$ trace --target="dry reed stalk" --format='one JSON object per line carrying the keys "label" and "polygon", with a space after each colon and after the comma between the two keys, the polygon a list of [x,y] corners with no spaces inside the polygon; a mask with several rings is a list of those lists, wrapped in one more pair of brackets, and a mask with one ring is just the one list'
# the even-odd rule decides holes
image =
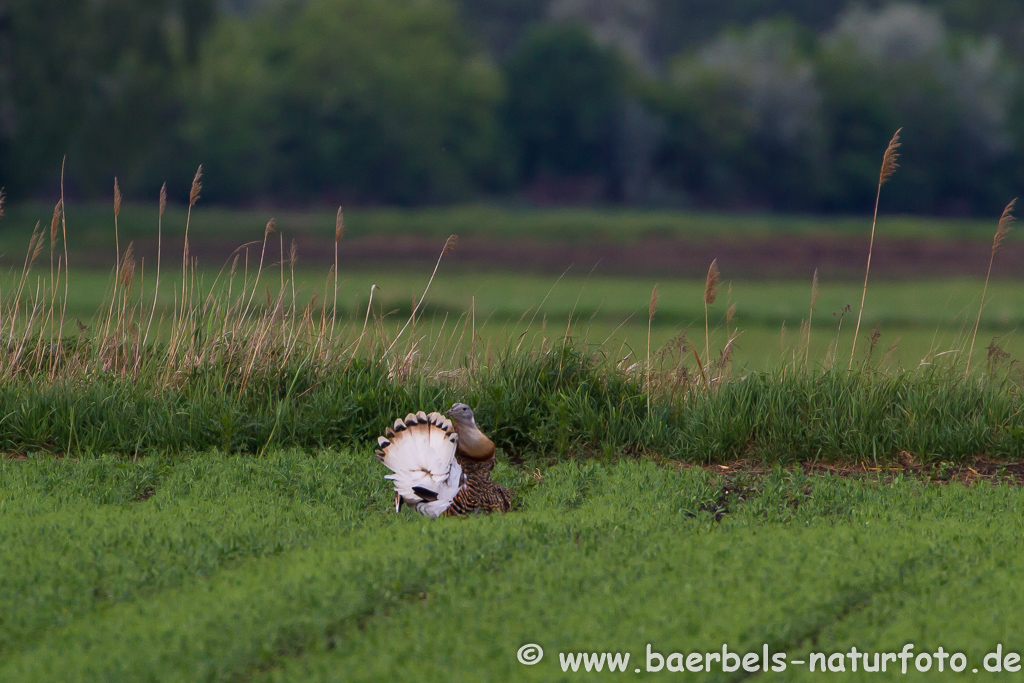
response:
{"label": "dry reed stalk", "polygon": [[115,267],[115,298],[116,296],[116,285],[119,278],[119,266],[121,259],[121,253],[119,249],[119,237],[118,222],[122,201],[122,196],[116,176],[114,179],[114,212],[115,234],[115,248],[116,252]]}
{"label": "dry reed stalk", "polygon": [[978,313],[972,335],[971,343],[967,358],[965,376],[969,374],[971,360],[985,300],[987,289],[996,252],[1008,233],[1015,218],[1013,212],[1017,200],[1015,197],[1005,208],[999,221],[990,252],[990,260]]}
{"label": "dry reed stalk", "polygon": [[710,384],[704,369],[703,363],[695,346],[691,344],[691,350],[692,350],[696,360],[698,369],[704,382],[706,389],[710,390]]}
{"label": "dry reed stalk", "polygon": [[352,352],[346,364],[345,369],[347,371],[352,361],[356,356],[365,334],[372,305],[373,295],[378,286],[372,283],[363,327]]}
{"label": "dry reed stalk", "polygon": [[717,291],[720,273],[717,264],[717,259],[713,259],[707,274],[704,298],[705,322],[705,358],[709,358],[710,351],[709,336],[708,307],[714,303],[717,297]]}
{"label": "dry reed stalk", "polygon": [[189,232],[191,212],[193,208],[199,199],[202,187],[201,181],[202,173],[202,165],[199,165],[193,179],[190,190],[189,199],[189,204],[186,221],[183,249],[182,276],[183,280],[182,285],[182,307],[187,306],[186,299],[187,271],[187,267],[189,260],[189,242],[188,238]]}
{"label": "dry reed stalk", "polygon": [[[526,329],[519,337],[519,343],[517,344],[516,351],[518,353],[525,338],[535,320],[549,297],[560,282],[568,272],[571,267],[570,265],[556,280],[540,304],[534,312]],[[517,324],[522,321],[529,309],[522,314]]]}
{"label": "dry reed stalk", "polygon": [[658,297],[658,287],[657,282],[652,289],[648,312],[647,356],[646,357],[647,381],[647,411],[650,412],[651,390],[651,365],[650,360],[651,334],[652,322],[657,309]]}
{"label": "dry reed stalk", "polygon": [[143,341],[142,346],[145,347],[149,334],[157,305],[159,290],[161,261],[162,245],[162,218],[166,209],[167,200],[166,183],[164,183],[161,188],[159,196],[158,229],[158,256],[157,263],[156,280],[154,288],[153,302],[149,319]]}
{"label": "dry reed stalk", "polygon": [[819,293],[818,286],[818,270],[815,268],[812,278],[812,284],[810,305],[807,329],[807,339],[805,349],[804,369],[806,368],[809,357],[809,351],[812,329],[813,314]]}
{"label": "dry reed stalk", "polygon": [[62,338],[63,327],[65,319],[67,302],[69,290],[69,269],[68,250],[66,234],[66,213],[63,209],[65,205],[64,194],[64,172],[66,160],[65,155],[62,165],[60,184],[60,188],[61,196],[60,201],[62,208],[61,215],[62,241],[64,249],[65,291],[65,295],[61,309],[61,317],[58,332],[58,338]]}
{"label": "dry reed stalk", "polygon": [[457,244],[458,236],[453,234],[447,239],[430,278],[418,302],[414,307],[410,316],[403,327],[392,341],[382,356],[382,359],[388,355],[398,340],[413,321],[428,292],[434,278],[435,277],[442,259],[452,251]]}
{"label": "dry reed stalk", "polygon": [[50,331],[51,337],[53,332],[52,325],[53,310],[56,302],[56,293],[58,282],[54,272],[54,252],[57,233],[61,215],[63,211],[62,201],[59,200],[55,206],[51,220],[50,233],[50,304],[47,316],[46,324]]}
{"label": "dry reed stalk", "polygon": [[252,301],[260,280],[265,257],[267,243],[269,236],[276,232],[276,220],[272,218],[266,223],[261,252],[260,259],[255,280],[244,310],[240,319],[244,321],[247,318]]}
{"label": "dry reed stalk", "polygon": [[878,182],[874,212],[862,295],[851,351],[848,370],[852,370],[852,365],[854,357],[865,300],[876,224],[882,185],[890,178],[898,167],[898,150],[901,145],[899,138],[902,127],[895,132],[884,154]]}
{"label": "dry reed stalk", "polygon": [[295,267],[297,260],[297,248],[296,241],[293,239],[290,244],[289,255],[289,274],[292,299],[291,323],[293,330],[295,325],[296,307],[295,271]]}

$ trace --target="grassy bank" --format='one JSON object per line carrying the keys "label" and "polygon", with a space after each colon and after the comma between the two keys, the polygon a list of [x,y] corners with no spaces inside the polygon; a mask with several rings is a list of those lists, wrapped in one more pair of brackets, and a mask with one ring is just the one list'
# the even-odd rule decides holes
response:
{"label": "grassy bank", "polygon": [[261,453],[269,447],[315,448],[344,445],[364,449],[394,418],[412,411],[442,409],[457,400],[472,404],[483,428],[506,454],[532,462],[571,457],[609,457],[647,453],[694,462],[721,462],[742,457],[774,462],[825,460],[882,462],[899,459],[905,451],[926,462],[959,461],[977,455],[1014,459],[1024,452],[1024,414],[1018,389],[1008,380],[965,378],[956,370],[929,369],[914,373],[777,371],[724,380],[709,391],[691,361],[652,369],[650,395],[644,369],[619,368],[601,358],[562,346],[546,353],[512,355],[489,366],[431,373],[397,363],[361,361],[313,366],[300,357],[272,370],[267,366],[245,376],[245,360],[226,356],[212,364],[176,374],[169,384],[152,369],[133,377],[90,376],[87,382],[18,377],[0,386],[0,449],[10,453],[53,453],[58,455],[177,453],[215,448],[238,453]]}
{"label": "grassy bank", "polygon": [[[322,451],[314,455],[274,451],[259,459],[207,453],[181,458],[0,461],[0,566],[6,579],[0,586],[0,680],[379,680],[396,677],[423,680],[551,680],[562,676],[559,652],[630,652],[632,668],[644,668],[646,645],[660,652],[761,651],[763,643],[797,661],[812,652],[899,651],[908,640],[921,651],[963,652],[975,668],[996,644],[1019,652],[1022,608],[1016,566],[1024,492],[1008,486],[932,486],[901,479],[885,484],[777,471],[761,480],[724,479],[697,469],[659,468],[648,462],[566,463],[528,475],[501,465],[495,476],[514,489],[521,508],[506,516],[435,521],[387,512],[390,496],[379,465],[366,453]],[[533,668],[518,664],[515,653],[524,643],[542,644],[547,656]],[[669,674],[689,680],[734,680],[719,669],[711,674]],[[787,679],[815,678],[803,666],[789,665]]]}

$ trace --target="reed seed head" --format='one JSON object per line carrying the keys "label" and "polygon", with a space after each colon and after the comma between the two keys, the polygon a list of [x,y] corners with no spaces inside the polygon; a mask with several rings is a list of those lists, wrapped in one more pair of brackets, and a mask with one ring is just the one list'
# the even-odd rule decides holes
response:
{"label": "reed seed head", "polygon": [[276,220],[272,217],[267,223],[265,228],[264,239],[265,240],[272,234],[276,232]]}
{"label": "reed seed head", "polygon": [[891,177],[898,167],[898,158],[899,156],[898,149],[901,145],[900,140],[900,134],[902,127],[896,131],[887,148],[883,156],[883,160],[880,174],[879,185],[883,184]]}
{"label": "reed seed head", "polygon": [[4,217],[4,205],[6,197],[4,188],[0,188],[0,217]]}
{"label": "reed seed head", "polygon": [[290,244],[289,257],[289,264],[291,268],[294,268],[297,260],[297,245],[295,240],[293,239]]}
{"label": "reed seed head", "polygon": [[136,264],[133,243],[129,243],[122,261],[122,266],[120,272],[121,285],[126,290],[130,289],[133,283]]}
{"label": "reed seed head", "polygon": [[161,188],[159,198],[159,218],[162,218],[165,212],[167,203],[167,187],[165,182]]}
{"label": "reed seed head", "polygon": [[658,296],[658,286],[659,285],[655,284],[652,290],[651,296],[649,304],[649,323],[653,318],[657,310]]}
{"label": "reed seed head", "polygon": [[727,327],[733,323],[735,315],[736,303],[731,304],[726,311],[726,323]]}
{"label": "reed seed head", "polygon": [[993,241],[992,249],[993,253],[997,250],[1009,232],[1011,225],[1015,219],[1013,212],[1017,200],[1015,197],[1005,208],[999,222]]}
{"label": "reed seed head", "polygon": [[50,237],[51,251],[54,247],[60,223],[60,218],[63,211],[63,204],[62,200],[58,200],[57,204],[55,205],[51,221],[50,232]]}
{"label": "reed seed head", "polygon": [[818,271],[817,267],[814,271],[812,279],[811,306],[812,310],[815,305],[818,298],[819,293],[818,284]]}
{"label": "reed seed head", "polygon": [[450,254],[454,249],[456,245],[458,240],[458,236],[453,234],[447,239],[442,252],[442,256]]}
{"label": "reed seed head", "polygon": [[30,242],[29,249],[32,253],[30,262],[34,263],[37,258],[41,255],[45,244],[44,235],[40,230],[40,222],[37,221]]}
{"label": "reed seed head", "polygon": [[122,200],[122,196],[117,178],[115,176],[114,181],[114,211],[115,219],[119,216],[121,208]]}
{"label": "reed seed head", "polygon": [[337,211],[336,219],[335,234],[334,240],[336,244],[341,241],[345,231],[343,209],[340,205]]}
{"label": "reed seed head", "polygon": [[717,264],[717,259],[714,259],[709,268],[706,281],[704,300],[705,305],[712,305],[716,299],[720,273]]}
{"label": "reed seed head", "polygon": [[202,187],[201,179],[202,175],[202,165],[199,164],[191,186],[189,204],[190,208],[195,205],[199,198]]}

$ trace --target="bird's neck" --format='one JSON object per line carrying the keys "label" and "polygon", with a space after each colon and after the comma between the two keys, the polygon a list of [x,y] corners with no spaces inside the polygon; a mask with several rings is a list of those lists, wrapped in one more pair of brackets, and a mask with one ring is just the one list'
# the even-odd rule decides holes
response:
{"label": "bird's neck", "polygon": [[457,424],[456,429],[459,438],[458,445],[459,451],[466,457],[478,460],[484,460],[493,457],[495,449],[494,443],[477,428],[475,424],[469,425]]}

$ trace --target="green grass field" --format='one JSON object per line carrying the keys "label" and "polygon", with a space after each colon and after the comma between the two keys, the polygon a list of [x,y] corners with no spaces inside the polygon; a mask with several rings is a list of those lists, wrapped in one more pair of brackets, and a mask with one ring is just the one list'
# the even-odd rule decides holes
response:
{"label": "green grass field", "polygon": [[[388,512],[391,497],[380,465],[362,448],[353,452],[274,452],[261,459],[206,453],[174,458],[0,461],[0,679],[13,681],[386,680],[560,680],[634,677],[633,668],[646,669],[646,645],[663,654],[729,650],[785,652],[790,663],[814,652],[898,652],[910,641],[918,652],[964,652],[968,676],[999,643],[1006,652],[1023,650],[1024,604],[1016,588],[1024,490],[1007,486],[928,485],[900,477],[889,484],[777,471],[762,478],[722,478],[704,471],[632,460],[608,464],[566,462],[531,474],[502,465],[496,477],[513,488],[522,508],[504,516],[435,520]],[[630,652],[627,674],[562,673],[558,653]],[[712,674],[640,673],[640,679],[738,680],[717,668]],[[541,644],[546,658],[531,668],[517,663],[516,652],[526,643]],[[781,680],[820,680],[803,665],[790,664]],[[844,679],[873,681],[878,675],[846,672]],[[935,670],[909,678],[934,681]]]}

